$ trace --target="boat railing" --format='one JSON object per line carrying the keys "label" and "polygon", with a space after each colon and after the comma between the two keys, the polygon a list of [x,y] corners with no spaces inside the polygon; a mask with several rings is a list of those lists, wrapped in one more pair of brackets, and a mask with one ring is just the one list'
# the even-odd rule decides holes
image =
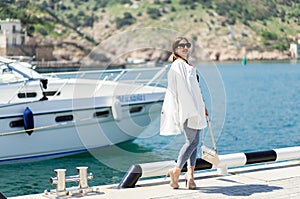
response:
{"label": "boat railing", "polygon": [[136,68],[121,69],[99,70],[91,70],[83,71],[65,72],[45,73],[44,75],[51,77],[65,78],[94,79],[108,81],[139,84],[151,86],[155,86],[166,87],[167,82],[166,75],[170,65],[166,65],[162,67]]}
{"label": "boat railing", "polygon": [[[124,83],[150,86],[161,87],[166,87],[167,83],[167,73],[170,65],[164,65],[166,66],[159,67],[137,68],[120,69],[100,70],[79,71],[73,72],[68,72],[46,73],[42,75],[46,77],[56,77],[66,79],[74,78],[87,79],[93,79],[102,80],[103,82],[107,81],[120,82]],[[28,81],[32,81],[36,79],[27,79],[10,98],[7,102],[8,105],[13,101],[18,94],[20,90],[22,90],[26,85]],[[55,99],[62,89],[67,85],[67,80],[57,91],[51,99]],[[43,89],[40,90],[43,92]]]}
{"label": "boat railing", "polygon": [[[25,80],[21,81],[18,82],[20,86],[19,86],[15,92],[13,92],[6,102],[2,104],[1,102],[0,107],[6,105],[4,104],[8,105],[11,104],[15,104],[15,102],[13,102],[17,97],[18,99],[18,95],[20,92],[21,91],[25,89],[26,90],[27,83],[30,81],[41,81],[41,79],[23,79]],[[53,99],[59,94],[62,89],[66,84],[68,82],[65,82],[58,90],[53,96],[52,99]],[[40,91],[43,93],[43,90],[42,87]]]}
{"label": "boat railing", "polygon": [[22,90],[26,85],[27,81],[23,81],[23,84],[18,88],[16,92],[13,93],[11,97],[8,101],[7,104],[10,104],[12,100],[14,100],[17,96],[21,89]]}
{"label": "boat railing", "polygon": [[64,85],[63,83],[59,89],[57,89],[57,90],[53,96],[52,99],[53,100],[57,97],[64,87],[66,86],[67,82],[66,80],[64,83]]}

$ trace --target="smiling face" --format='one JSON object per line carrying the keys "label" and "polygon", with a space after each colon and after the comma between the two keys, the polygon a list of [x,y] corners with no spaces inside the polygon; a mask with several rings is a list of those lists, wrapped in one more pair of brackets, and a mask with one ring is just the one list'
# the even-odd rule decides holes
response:
{"label": "smiling face", "polygon": [[185,39],[180,40],[176,45],[175,48],[175,53],[176,53],[180,56],[185,59],[187,59],[189,52],[189,48],[190,50],[191,44]]}

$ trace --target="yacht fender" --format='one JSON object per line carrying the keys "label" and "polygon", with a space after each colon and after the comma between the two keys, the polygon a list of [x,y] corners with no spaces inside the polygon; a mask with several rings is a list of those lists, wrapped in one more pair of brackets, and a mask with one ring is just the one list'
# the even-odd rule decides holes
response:
{"label": "yacht fender", "polygon": [[121,103],[119,99],[115,98],[114,100],[113,98],[112,105],[112,113],[114,120],[119,121],[122,119],[122,108]]}
{"label": "yacht fender", "polygon": [[[250,164],[278,161],[283,161],[296,159],[300,159],[300,146],[295,146],[297,147],[292,147],[277,149],[263,151],[242,153],[227,154],[223,155],[219,155],[220,162],[217,166],[213,165],[199,157],[196,162],[195,170],[202,170],[213,169],[211,168],[217,169],[220,175],[228,175],[228,168],[231,167],[244,166]],[[176,161],[163,161],[161,162],[144,163],[142,164],[134,165],[130,168],[121,181],[117,188],[134,188],[137,182],[140,177],[153,177],[165,175],[168,170],[176,165]],[[188,171],[187,170],[186,164],[182,170],[184,172]]]}
{"label": "yacht fender", "polygon": [[27,109],[25,109],[23,114],[24,128],[27,134],[30,135],[32,134],[34,126],[34,120],[32,111],[27,107],[25,108]]}

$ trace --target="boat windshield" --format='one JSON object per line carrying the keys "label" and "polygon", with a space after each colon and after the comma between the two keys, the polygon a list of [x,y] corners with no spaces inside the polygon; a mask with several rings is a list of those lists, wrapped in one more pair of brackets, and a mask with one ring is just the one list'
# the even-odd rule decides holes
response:
{"label": "boat windshield", "polygon": [[41,79],[44,77],[38,73],[27,66],[27,63],[17,62],[11,62],[13,63],[8,63],[0,65],[0,83],[10,83],[24,81],[30,79]]}
{"label": "boat windshield", "polygon": [[13,70],[27,78],[32,79],[43,79],[44,77],[40,74],[34,70],[29,67],[32,66],[25,62],[13,62],[9,64],[8,67]]}

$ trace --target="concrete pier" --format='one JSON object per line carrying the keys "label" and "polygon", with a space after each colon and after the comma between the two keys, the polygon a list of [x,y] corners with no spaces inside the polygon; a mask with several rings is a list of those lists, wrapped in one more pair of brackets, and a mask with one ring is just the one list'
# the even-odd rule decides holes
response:
{"label": "concrete pier", "polygon": [[[180,188],[176,190],[169,187],[169,177],[165,181],[163,176],[159,178],[148,180],[139,180],[135,188],[119,189],[115,189],[117,185],[109,185],[93,187],[92,188],[99,190],[98,194],[92,194],[80,198],[89,199],[122,199],[126,198],[135,199],[180,199],[184,198],[227,199],[237,198],[238,199],[271,199],[300,199],[300,160],[289,161],[270,163],[256,164],[254,165],[228,169],[228,175],[224,176],[218,175],[218,171],[213,169],[208,171],[198,171],[195,175],[195,179],[197,186],[197,190],[190,190],[185,187],[184,175],[180,175]],[[12,197],[14,199],[45,199],[45,194],[41,193],[41,194]]]}

